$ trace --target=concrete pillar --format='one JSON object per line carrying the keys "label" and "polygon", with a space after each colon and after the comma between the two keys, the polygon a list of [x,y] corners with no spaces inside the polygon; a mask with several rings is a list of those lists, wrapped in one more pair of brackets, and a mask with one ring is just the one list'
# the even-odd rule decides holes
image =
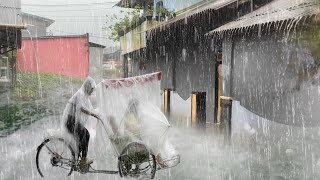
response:
{"label": "concrete pillar", "polygon": [[192,126],[201,128],[205,128],[206,126],[206,93],[204,92],[193,92],[191,98],[192,98],[191,101],[191,122]]}
{"label": "concrete pillar", "polygon": [[124,76],[123,74],[124,78],[126,78],[128,77],[128,56],[126,55],[121,55],[121,56],[123,60],[123,70]]}
{"label": "concrete pillar", "polygon": [[165,89],[164,92],[164,112],[168,117],[170,114],[170,107],[171,101],[170,103],[171,95],[171,90],[169,89]]}
{"label": "concrete pillar", "polygon": [[232,97],[220,96],[220,101],[221,119],[221,132],[225,133],[224,134],[225,140],[226,142],[230,142],[231,138],[231,130],[232,121],[231,123],[232,113]]}

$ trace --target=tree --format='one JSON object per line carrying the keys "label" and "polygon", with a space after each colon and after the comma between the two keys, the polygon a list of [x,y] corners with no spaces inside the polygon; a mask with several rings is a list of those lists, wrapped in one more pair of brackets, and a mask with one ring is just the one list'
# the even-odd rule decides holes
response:
{"label": "tree", "polygon": [[120,37],[121,36],[128,32],[130,28],[134,27],[138,24],[141,17],[142,17],[141,8],[140,6],[136,6],[133,11],[129,11],[123,12],[125,11],[120,11],[120,15],[117,15],[113,14],[113,16],[111,16],[109,21],[114,24],[112,24],[104,28],[107,31],[109,31],[111,40],[118,41]]}

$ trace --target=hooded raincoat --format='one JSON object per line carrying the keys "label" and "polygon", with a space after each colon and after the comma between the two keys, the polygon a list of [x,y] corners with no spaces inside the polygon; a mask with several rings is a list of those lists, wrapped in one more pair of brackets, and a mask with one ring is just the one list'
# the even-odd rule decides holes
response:
{"label": "hooded raincoat", "polygon": [[88,143],[90,136],[88,131],[84,126],[86,121],[89,117],[90,116],[81,111],[84,109],[90,112],[94,111],[93,110],[93,107],[90,100],[90,95],[95,87],[96,85],[94,80],[90,77],[88,77],[84,82],[80,89],[70,98],[64,110],[64,112],[62,118],[62,129],[66,132],[72,134],[79,145],[79,152],[85,152],[84,156],[86,156],[87,149],[88,147]]}

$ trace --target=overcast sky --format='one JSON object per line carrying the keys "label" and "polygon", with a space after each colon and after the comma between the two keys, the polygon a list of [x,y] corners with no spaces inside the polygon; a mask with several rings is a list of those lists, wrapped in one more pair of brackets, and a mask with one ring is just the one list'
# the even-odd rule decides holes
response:
{"label": "overcast sky", "polygon": [[117,7],[112,7],[120,0],[21,0],[22,5],[22,11],[28,13],[44,17],[55,20],[55,23],[49,27],[49,31],[54,35],[64,35],[68,34],[72,35],[90,33],[90,41],[108,46],[118,45],[107,39],[107,35],[103,27],[105,26],[106,22],[110,21],[106,15],[120,14],[120,11],[124,9]]}

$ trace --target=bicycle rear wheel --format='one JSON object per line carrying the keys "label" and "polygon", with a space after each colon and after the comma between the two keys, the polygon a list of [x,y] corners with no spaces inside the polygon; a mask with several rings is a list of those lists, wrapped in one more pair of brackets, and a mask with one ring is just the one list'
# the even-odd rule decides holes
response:
{"label": "bicycle rear wheel", "polygon": [[39,173],[42,177],[57,177],[58,180],[59,178],[60,177],[65,176],[69,176],[73,171],[73,170],[75,163],[75,152],[71,146],[71,145],[67,143],[64,139],[60,138],[49,138],[51,139],[46,139],[39,145],[37,149],[36,162],[37,169]]}

